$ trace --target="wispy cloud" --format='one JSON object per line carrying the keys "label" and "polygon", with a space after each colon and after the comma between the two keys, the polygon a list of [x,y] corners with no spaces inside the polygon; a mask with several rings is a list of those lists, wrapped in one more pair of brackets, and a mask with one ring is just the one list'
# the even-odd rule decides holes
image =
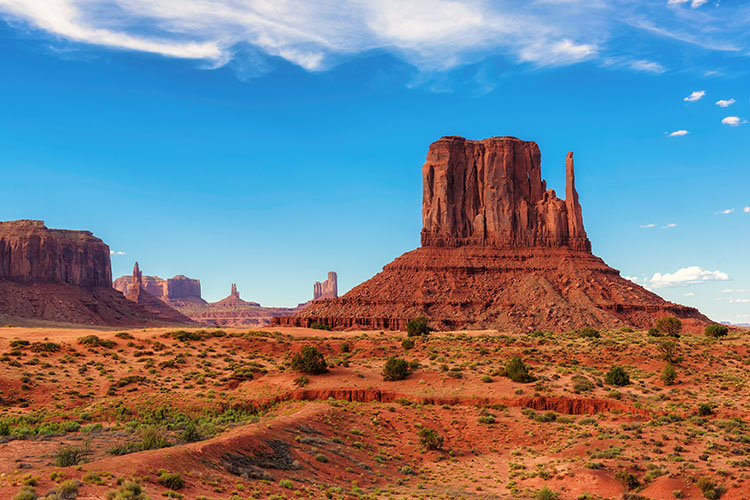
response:
{"label": "wispy cloud", "polygon": [[727,215],[732,213],[736,210],[734,208],[730,208],[724,210],[715,212],[715,215]]}
{"label": "wispy cloud", "polygon": [[725,281],[729,280],[729,276],[725,273],[718,270],[713,271],[705,270],[698,266],[690,266],[688,267],[679,269],[672,273],[655,273],[651,278],[647,280],[649,284],[655,288],[660,288],[700,284],[713,281]]}
{"label": "wispy cloud", "polygon": [[662,225],[662,229],[670,229],[678,226],[677,225],[676,223],[670,223],[663,226]]}
{"label": "wispy cloud", "polygon": [[110,250],[110,255],[125,255],[126,253],[122,251],[118,251]]}
{"label": "wispy cloud", "polygon": [[744,207],[743,211],[746,213],[750,213],[750,206],[746,206],[748,207]]}
{"label": "wispy cloud", "polygon": [[695,295],[694,292],[688,292],[682,295],[686,297],[691,297]]}
{"label": "wispy cloud", "polygon": [[642,225],[639,227],[644,228],[653,228],[657,225],[656,224],[650,223],[648,224]]}
{"label": "wispy cloud", "polygon": [[723,118],[721,122],[723,124],[731,126],[737,126],[744,122],[739,118],[741,117],[733,116],[728,116],[724,118]]}
{"label": "wispy cloud", "polygon": [[727,100],[720,100],[716,101],[716,105],[723,108],[726,108],[730,106],[736,102],[734,98],[731,98]]}
{"label": "wispy cloud", "polygon": [[690,4],[693,9],[697,8],[705,4],[709,0],[668,0],[667,4],[670,5]]}
{"label": "wispy cloud", "polygon": [[628,66],[632,69],[637,71],[641,71],[659,74],[665,72],[666,68],[661,64],[657,62],[643,59],[629,61]]}
{"label": "wispy cloud", "polygon": [[694,91],[688,96],[683,99],[685,101],[690,102],[694,102],[699,100],[705,96],[706,92],[704,90],[700,90],[698,91]]}
{"label": "wispy cloud", "polygon": [[667,135],[670,137],[675,137],[684,136],[690,133],[689,132],[689,131],[682,129],[681,130],[677,130],[672,132]]}

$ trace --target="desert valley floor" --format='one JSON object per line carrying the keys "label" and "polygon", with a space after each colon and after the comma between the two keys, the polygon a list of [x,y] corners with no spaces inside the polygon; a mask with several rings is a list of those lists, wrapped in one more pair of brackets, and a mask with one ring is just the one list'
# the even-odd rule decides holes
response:
{"label": "desert valley floor", "polygon": [[[0,498],[11,498],[23,491],[59,495],[78,489],[78,498],[124,498],[139,487],[151,498],[221,499],[270,498],[550,498],[570,499],[619,498],[750,498],[750,403],[748,383],[750,335],[736,330],[720,340],[685,332],[678,338],[651,336],[642,331],[603,331],[597,334],[505,334],[497,332],[439,332],[416,338],[412,348],[403,332],[335,332],[297,328],[246,330],[153,329],[99,330],[7,327],[0,328]],[[322,351],[330,368],[326,374],[303,376],[290,368],[290,357],[308,344]],[[537,380],[518,384],[505,376],[506,361],[519,354]],[[410,374],[403,380],[383,381],[383,366],[390,355],[410,362]],[[631,379],[627,386],[607,385],[605,374],[614,366],[622,367]],[[660,378],[667,357],[676,366],[676,381],[668,386]]]}

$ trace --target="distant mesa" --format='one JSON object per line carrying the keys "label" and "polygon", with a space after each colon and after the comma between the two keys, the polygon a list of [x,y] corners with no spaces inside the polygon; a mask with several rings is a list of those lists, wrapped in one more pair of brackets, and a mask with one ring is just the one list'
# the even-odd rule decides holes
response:
{"label": "distant mesa", "polygon": [[113,290],[109,247],[90,232],[46,228],[43,221],[34,220],[0,221],[0,319],[5,322],[18,317],[31,325],[35,322],[96,325],[127,326],[157,326],[175,323],[160,318],[143,307],[128,300],[119,291]]}
{"label": "distant mesa", "polygon": [[512,137],[497,137],[476,141],[450,135],[431,144],[422,170],[423,188],[421,247],[405,254],[384,267],[383,271],[339,298],[316,301],[299,313],[274,320],[275,324],[299,326],[321,323],[336,329],[405,329],[408,320],[426,315],[434,327],[444,329],[495,329],[503,331],[549,330],[559,332],[587,326],[614,328],[627,326],[646,327],[663,315],[674,315],[698,324],[710,321],[696,309],[671,303],[626,279],[591,253],[591,245],[584,228],[582,211],[575,183],[573,153],[566,156],[566,194],[562,201],[541,177],[541,155],[537,144]]}
{"label": "distant mesa", "polygon": [[337,274],[334,272],[328,272],[328,279],[323,282],[315,282],[313,288],[313,300],[336,298],[338,297]]}
{"label": "distant mesa", "polygon": [[[147,292],[173,307],[178,306],[207,304],[201,297],[201,287],[200,280],[189,278],[183,275],[178,275],[174,277],[166,280],[156,276],[142,276],[142,286]],[[113,287],[126,295],[130,289],[133,281],[133,275],[118,277],[113,283]]]}
{"label": "distant mesa", "polygon": [[130,282],[124,294],[127,299],[140,305],[159,318],[166,321],[186,324],[193,323],[194,321],[173,308],[156,296],[151,293],[144,287],[142,271],[140,270],[138,262],[136,262],[133,271]]}

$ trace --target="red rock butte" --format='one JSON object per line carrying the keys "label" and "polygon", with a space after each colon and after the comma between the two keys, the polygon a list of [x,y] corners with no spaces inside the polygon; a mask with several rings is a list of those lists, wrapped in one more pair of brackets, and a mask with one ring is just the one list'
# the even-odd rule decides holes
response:
{"label": "red rock butte", "polygon": [[512,137],[498,137],[477,141],[451,136],[442,138],[431,145],[422,169],[423,190],[421,247],[405,254],[384,267],[383,271],[339,298],[317,300],[298,314],[274,320],[278,324],[303,327],[318,322],[336,329],[405,329],[407,321],[419,316],[429,317],[432,326],[441,329],[495,329],[503,331],[548,330],[558,332],[587,326],[607,328],[651,326],[656,319],[670,314],[702,325],[711,321],[696,309],[672,303],[622,277],[593,254],[583,224],[582,211],[575,185],[573,153],[566,155],[566,200],[560,200],[541,177],[541,155],[537,144]]}

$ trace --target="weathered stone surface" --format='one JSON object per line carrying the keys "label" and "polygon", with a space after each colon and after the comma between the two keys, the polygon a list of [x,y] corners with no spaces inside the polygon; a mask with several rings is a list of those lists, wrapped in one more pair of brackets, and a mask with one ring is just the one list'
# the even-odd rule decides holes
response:
{"label": "weathered stone surface", "polygon": [[337,275],[335,272],[328,272],[328,279],[323,282],[315,282],[313,288],[313,300],[328,298],[338,298]]}
{"label": "weathered stone surface", "polygon": [[560,200],[541,178],[540,156],[537,144],[503,136],[472,142],[459,137],[445,137],[431,145],[423,171],[423,216],[422,247],[407,253],[384,267],[383,271],[338,299],[319,299],[299,313],[273,320],[277,324],[299,326],[322,323],[336,329],[405,329],[408,321],[418,316],[428,316],[433,327],[444,329],[489,329],[505,331],[549,330],[559,332],[587,326],[606,328],[651,326],[657,318],[672,314],[698,326],[710,321],[696,309],[668,302],[623,277],[591,253],[576,189],[572,152],[566,158],[566,200]]}
{"label": "weathered stone surface", "polygon": [[479,245],[499,248],[566,247],[577,250],[590,251],[590,243],[583,228],[581,210],[575,186],[572,153],[568,153],[566,200],[560,200],[541,178],[541,157],[537,144],[510,137],[497,137],[480,141],[470,141],[460,137],[444,137],[431,145],[423,169],[423,219],[422,246],[446,246]]}
{"label": "weathered stone surface", "polygon": [[109,247],[90,232],[53,229],[46,228],[43,221],[31,220],[12,221],[0,222],[0,278],[22,283],[62,283],[84,287],[111,286],[112,282]]}

